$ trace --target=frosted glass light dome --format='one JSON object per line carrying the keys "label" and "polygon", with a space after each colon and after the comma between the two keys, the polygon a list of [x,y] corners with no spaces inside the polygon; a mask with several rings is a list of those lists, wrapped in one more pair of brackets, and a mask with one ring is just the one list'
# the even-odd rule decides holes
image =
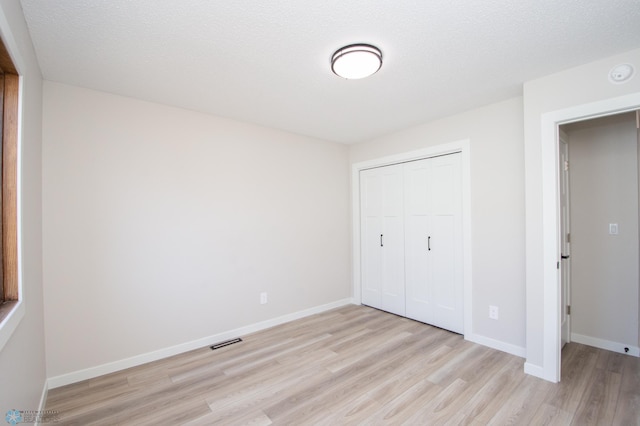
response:
{"label": "frosted glass light dome", "polygon": [[380,50],[374,46],[365,44],[353,44],[342,48],[335,52],[332,58],[331,65],[332,71],[337,75],[346,79],[359,79],[367,77],[374,74],[381,68],[382,62],[382,55]]}

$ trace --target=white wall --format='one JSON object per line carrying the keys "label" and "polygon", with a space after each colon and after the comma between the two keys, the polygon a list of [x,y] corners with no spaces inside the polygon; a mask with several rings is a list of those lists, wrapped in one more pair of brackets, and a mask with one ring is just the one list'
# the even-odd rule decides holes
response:
{"label": "white wall", "polygon": [[[472,333],[482,338],[485,343],[495,343],[497,347],[510,346],[513,352],[524,352],[525,338],[524,216],[524,199],[522,98],[518,97],[415,127],[351,147],[351,162],[355,163],[464,139],[470,139],[471,166],[472,287],[472,330],[465,330],[465,334]],[[499,306],[500,319],[496,321],[488,318],[489,305]]]}
{"label": "white wall", "polygon": [[[152,352],[350,297],[349,266],[348,147],[180,109],[45,81],[44,112],[43,171],[45,306],[48,375],[53,378]],[[269,292],[269,304],[259,305],[259,292]]]}
{"label": "white wall", "polygon": [[[555,221],[544,215],[545,210],[543,176],[550,176],[550,186],[554,186],[553,179],[554,167],[552,163],[546,164],[543,155],[546,138],[542,132],[543,119],[547,114],[563,112],[570,109],[578,114],[584,109],[585,114],[604,103],[609,103],[623,96],[640,93],[640,77],[636,76],[625,84],[611,84],[607,78],[610,68],[622,63],[635,63],[636,70],[640,69],[640,49],[600,60],[525,83],[523,90],[524,98],[525,182],[526,206],[526,242],[527,320],[526,339],[528,371],[555,380],[551,366],[558,362],[554,353],[555,338],[544,338],[558,332],[552,329],[553,320],[547,317],[557,314],[554,306],[545,306],[545,283],[558,279],[554,272],[557,253],[545,252],[545,237],[557,231],[549,226]],[[551,291],[549,284],[547,290]]]}
{"label": "white wall", "polygon": [[[563,126],[569,138],[571,231],[571,326],[572,340],[581,340],[584,336],[618,344],[622,347],[638,347],[638,273],[639,269],[638,236],[638,181],[635,113],[626,113]],[[618,223],[619,235],[609,235],[609,223]]]}
{"label": "white wall", "polygon": [[3,420],[8,409],[29,410],[38,410],[46,380],[43,314],[41,242],[42,238],[41,217],[41,161],[42,79],[31,41],[18,0],[6,1],[0,3],[0,33],[22,77],[22,87],[20,155],[20,221],[19,236],[21,243],[20,248],[22,297],[27,311],[16,329],[0,352],[0,415]]}

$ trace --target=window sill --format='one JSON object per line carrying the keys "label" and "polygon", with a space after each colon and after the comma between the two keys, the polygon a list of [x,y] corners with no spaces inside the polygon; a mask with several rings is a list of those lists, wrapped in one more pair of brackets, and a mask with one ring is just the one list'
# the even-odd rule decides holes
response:
{"label": "window sill", "polygon": [[21,321],[25,313],[24,303],[21,301],[11,301],[0,305],[0,351],[2,350]]}

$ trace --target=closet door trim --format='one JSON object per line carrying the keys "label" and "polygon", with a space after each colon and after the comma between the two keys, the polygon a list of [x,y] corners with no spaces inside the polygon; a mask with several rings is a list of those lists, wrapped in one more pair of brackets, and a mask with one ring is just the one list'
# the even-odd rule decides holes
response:
{"label": "closet door trim", "polygon": [[352,186],[352,254],[353,263],[352,280],[352,287],[353,303],[362,304],[361,285],[361,271],[360,198],[360,171],[372,168],[385,166],[428,158],[457,152],[461,153],[462,190],[463,266],[464,282],[463,286],[464,318],[464,333],[465,338],[473,336],[472,320],[471,316],[472,310],[472,270],[471,247],[470,180],[470,141],[466,139],[408,152],[352,164],[351,176]]}

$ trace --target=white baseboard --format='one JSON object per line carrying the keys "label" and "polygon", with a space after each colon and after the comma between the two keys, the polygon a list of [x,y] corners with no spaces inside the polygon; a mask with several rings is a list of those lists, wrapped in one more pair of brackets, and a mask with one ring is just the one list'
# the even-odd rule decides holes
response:
{"label": "white baseboard", "polygon": [[312,315],[354,303],[352,297],[327,304],[296,312],[272,319],[220,333],[170,347],[124,359],[61,375],[48,378],[48,389],[52,389],[125,369],[172,356],[192,350],[211,345],[215,343],[255,332]]}
{"label": "white baseboard", "polygon": [[526,357],[526,348],[500,341],[476,334],[472,333],[463,335],[466,340],[476,343],[511,354],[517,356],[524,358]]}
{"label": "white baseboard", "polygon": [[547,380],[544,369],[543,367],[527,362],[525,362],[524,367],[524,371],[525,373],[542,379]]}
{"label": "white baseboard", "polygon": [[[640,357],[640,347],[623,343],[615,342],[575,333],[571,333],[571,341],[574,342],[591,346],[623,354]],[[629,348],[627,353],[624,348]]]}

